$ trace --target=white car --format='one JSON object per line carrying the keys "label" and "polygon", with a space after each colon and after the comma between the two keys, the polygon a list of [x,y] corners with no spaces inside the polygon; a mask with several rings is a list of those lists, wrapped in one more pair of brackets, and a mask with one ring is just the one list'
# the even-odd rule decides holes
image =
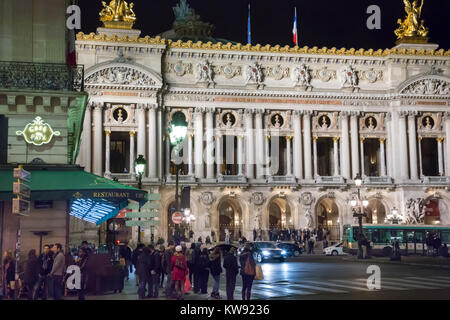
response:
{"label": "white car", "polygon": [[331,256],[340,255],[345,255],[345,253],[343,251],[343,244],[342,242],[325,248],[323,250],[323,254],[328,255],[333,255]]}

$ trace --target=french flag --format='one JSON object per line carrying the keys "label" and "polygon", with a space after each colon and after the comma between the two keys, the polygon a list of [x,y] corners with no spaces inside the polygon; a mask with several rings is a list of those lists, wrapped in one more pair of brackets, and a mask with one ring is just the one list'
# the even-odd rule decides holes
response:
{"label": "french flag", "polygon": [[292,29],[293,36],[293,40],[295,45],[298,46],[298,41],[297,24],[297,15],[296,6],[295,9],[295,13],[293,25],[293,31]]}

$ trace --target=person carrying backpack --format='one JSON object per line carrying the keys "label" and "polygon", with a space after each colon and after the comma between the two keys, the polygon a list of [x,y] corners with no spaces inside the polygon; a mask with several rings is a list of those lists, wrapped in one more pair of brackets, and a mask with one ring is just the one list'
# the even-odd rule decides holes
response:
{"label": "person carrying backpack", "polygon": [[256,274],[256,264],[251,251],[250,245],[247,244],[244,249],[239,258],[240,262],[241,269],[242,283],[243,283],[242,288],[242,300],[250,300],[252,284]]}

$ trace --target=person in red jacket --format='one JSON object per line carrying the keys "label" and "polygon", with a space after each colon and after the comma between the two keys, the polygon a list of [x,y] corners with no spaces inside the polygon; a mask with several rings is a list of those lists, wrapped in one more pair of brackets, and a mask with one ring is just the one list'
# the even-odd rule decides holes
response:
{"label": "person in red jacket", "polygon": [[174,281],[177,298],[177,300],[184,300],[184,285],[186,277],[188,273],[188,269],[185,257],[182,253],[182,247],[178,245],[175,249],[175,254],[171,257],[172,275],[172,281]]}

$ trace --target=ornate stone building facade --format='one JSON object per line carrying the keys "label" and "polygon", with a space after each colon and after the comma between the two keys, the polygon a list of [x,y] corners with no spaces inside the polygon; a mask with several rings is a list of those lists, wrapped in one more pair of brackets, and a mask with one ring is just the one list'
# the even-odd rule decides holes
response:
{"label": "ornate stone building facade", "polygon": [[133,165],[136,155],[144,155],[148,164],[143,181],[144,186],[162,194],[161,224],[155,235],[168,239],[172,225],[170,217],[175,195],[175,170],[168,134],[168,127],[174,114],[182,111],[188,124],[188,133],[184,142],[181,184],[191,186],[191,211],[197,218],[192,226],[196,237],[209,235],[212,229],[223,239],[225,228],[232,230],[235,237],[240,232],[250,240],[253,228],[267,231],[274,228],[314,228],[321,225],[331,229],[333,239],[341,238],[343,224],[354,223],[349,202],[355,195],[354,177],[361,171],[364,181],[362,194],[370,201],[368,223],[384,223],[385,217],[395,206],[404,217],[411,215],[411,202],[422,198],[425,208],[432,202],[436,209],[421,220],[427,223],[450,224],[450,52],[429,44],[397,47],[383,50],[309,48],[173,41],[160,38],[141,37],[135,34],[117,36],[111,31],[92,34],[78,34],[76,44],[78,62],[85,65],[85,87],[90,96],[90,103],[85,118],[79,162],[88,171],[130,184],[136,184]]}

